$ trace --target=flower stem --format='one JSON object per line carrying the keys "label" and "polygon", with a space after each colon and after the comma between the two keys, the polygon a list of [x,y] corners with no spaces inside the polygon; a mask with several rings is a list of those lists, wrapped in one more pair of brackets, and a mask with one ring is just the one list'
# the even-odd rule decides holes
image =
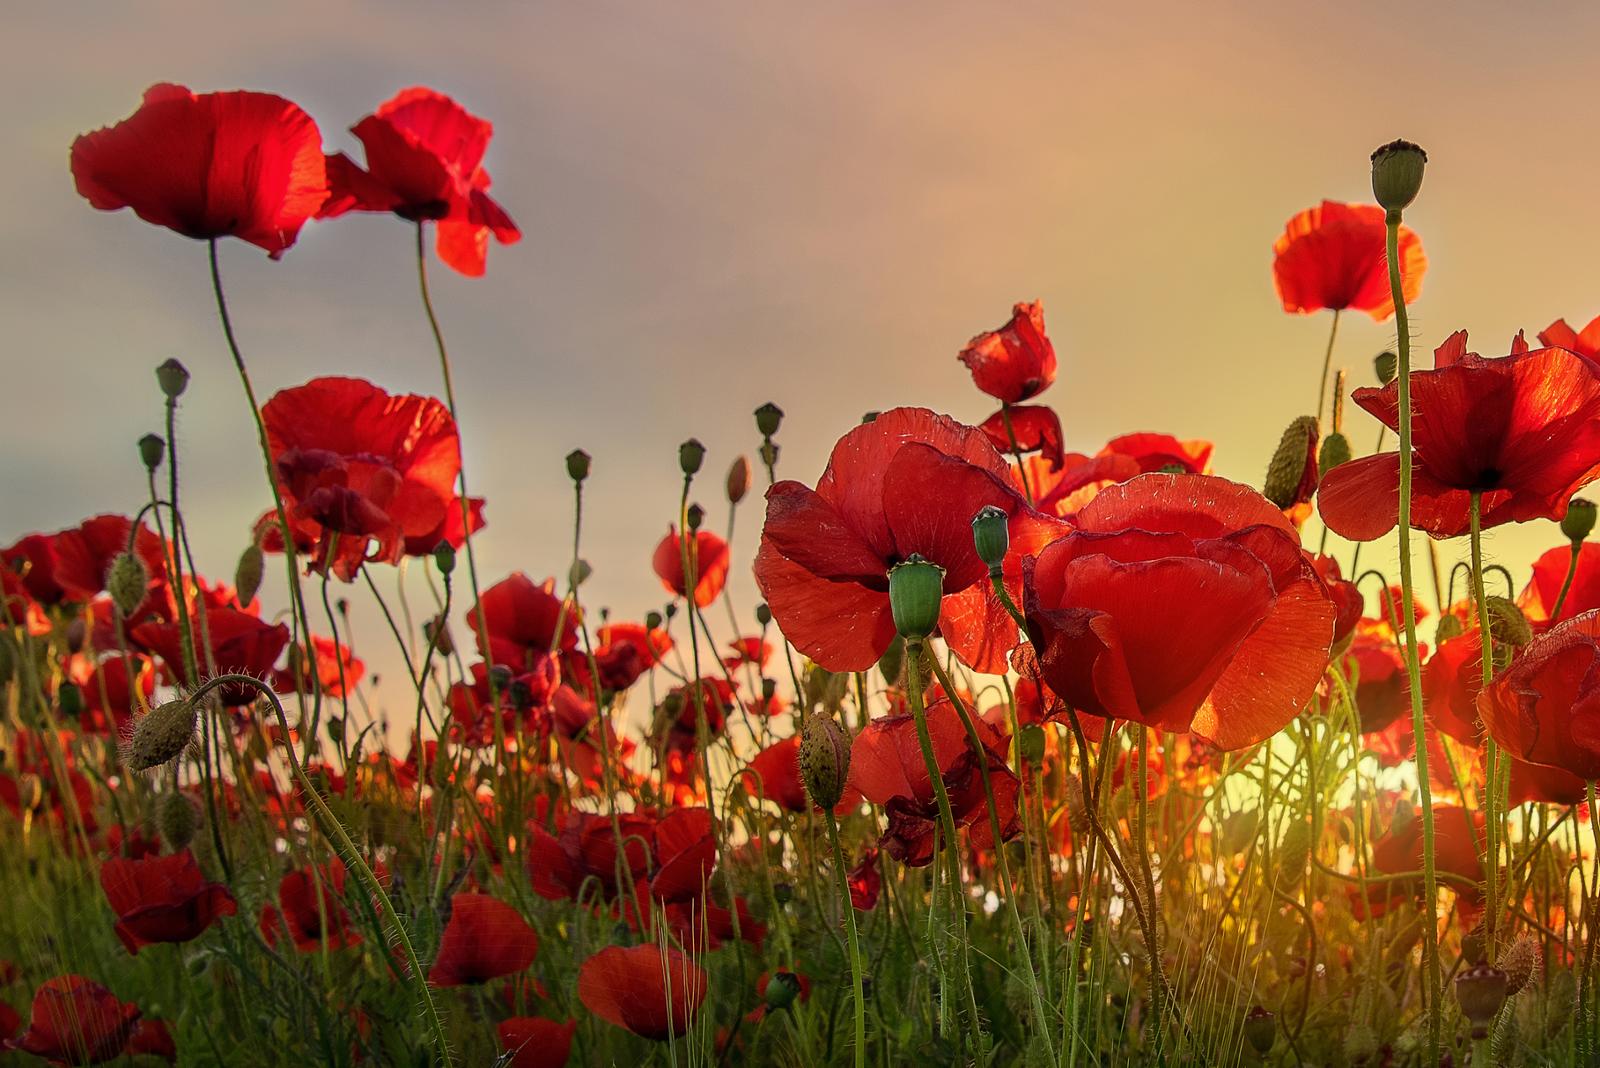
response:
{"label": "flower stem", "polygon": [[1331,359],[1335,344],[1340,318],[1340,309],[1334,309],[1323,362],[1317,402],[1317,422],[1320,429],[1328,392],[1328,381],[1331,368]]}
{"label": "flower stem", "polygon": [[1579,541],[1571,544],[1569,565],[1563,583],[1549,617],[1549,621],[1552,625],[1558,621],[1563,607],[1574,581],[1578,566],[1583,543]]}
{"label": "flower stem", "polygon": [[844,857],[840,843],[836,818],[832,810],[824,811],[827,831],[833,856],[837,887],[846,922],[853,987],[854,1009],[854,1063],[857,1068],[864,1068],[866,1051],[865,1036],[865,1008],[863,971],[854,906],[850,895]]}
{"label": "flower stem", "polygon": [[[1498,798],[1498,746],[1491,736],[1484,740],[1487,771],[1483,805],[1485,817],[1485,849],[1484,864],[1486,884],[1485,914],[1484,918],[1487,959],[1492,964],[1496,958],[1496,934],[1499,920],[1497,896],[1498,832],[1496,813]],[[1469,532],[1473,593],[1476,606],[1481,650],[1481,684],[1484,691],[1489,687],[1493,673],[1493,638],[1484,585],[1481,528],[1481,493],[1474,492],[1470,494],[1469,515]]]}

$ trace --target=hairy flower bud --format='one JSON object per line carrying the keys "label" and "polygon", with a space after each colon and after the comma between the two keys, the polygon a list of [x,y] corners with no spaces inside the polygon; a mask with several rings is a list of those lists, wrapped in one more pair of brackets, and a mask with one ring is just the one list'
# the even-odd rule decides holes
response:
{"label": "hairy flower bud", "polygon": [[576,588],[582,585],[593,573],[592,567],[586,560],[578,559],[570,566],[568,579],[571,587]]}
{"label": "hairy flower bud", "polygon": [[190,376],[186,368],[176,359],[168,359],[156,368],[158,383],[164,395],[170,400],[176,400],[185,392]]}
{"label": "hairy flower bud", "polygon": [[1493,641],[1497,644],[1519,648],[1527,644],[1532,638],[1531,626],[1515,602],[1505,597],[1488,596],[1485,601],[1490,617],[1490,631]]}
{"label": "hairy flower bud", "polygon": [[1456,637],[1464,632],[1464,625],[1459,616],[1452,614],[1447,614],[1441,617],[1437,625],[1435,639],[1440,642]]}
{"label": "hairy flower bud", "polygon": [[893,620],[899,634],[908,639],[922,639],[931,634],[937,625],[943,592],[944,568],[930,562],[918,554],[912,554],[906,561],[895,566],[889,572],[889,598]]}
{"label": "hairy flower bud", "polygon": [[1024,725],[1019,733],[1018,750],[1023,760],[1029,764],[1037,766],[1042,762],[1046,747],[1046,736],[1043,728],[1037,724]]}
{"label": "hairy flower bud", "polygon": [[449,656],[453,654],[455,649],[452,633],[445,618],[442,614],[423,622],[423,634],[434,644],[434,648],[442,655]]}
{"label": "hairy flower bud", "polygon": [[681,471],[687,476],[692,476],[699,471],[703,463],[706,451],[704,446],[697,439],[691,438],[682,443],[679,448],[679,459]]}
{"label": "hairy flower bud", "polygon": [[127,745],[126,762],[133,771],[142,771],[157,767],[179,756],[195,736],[197,723],[197,711],[194,703],[185,697],[163,703],[135,721],[131,737]]}
{"label": "hairy flower bud", "polygon": [[1582,497],[1574,497],[1569,503],[1567,511],[1561,522],[1560,529],[1570,542],[1575,544],[1583,542],[1593,530],[1596,523],[1597,508],[1594,502]]}
{"label": "hairy flower bud", "polygon": [[577,483],[581,483],[588,477],[591,467],[591,458],[589,454],[580,448],[569,453],[566,458],[566,467],[570,478]]}
{"label": "hairy flower bud", "polygon": [[1455,991],[1463,1013],[1471,1025],[1471,1033],[1474,1040],[1487,1037],[1489,1025],[1499,1011],[1508,994],[1508,977],[1506,971],[1487,965],[1477,965],[1462,972],[1455,978]]}
{"label": "hairy flower bud", "polygon": [[1515,995],[1537,977],[1542,964],[1538,943],[1526,934],[1522,934],[1502,954],[1500,965],[1507,977],[1507,996]]}
{"label": "hairy flower bud", "polygon": [[154,472],[160,465],[164,457],[165,447],[165,440],[156,434],[147,434],[139,439],[138,446],[143,464],[149,472]]}
{"label": "hairy flower bud", "polygon": [[1262,491],[1264,496],[1279,508],[1287,510],[1295,505],[1308,501],[1316,486],[1317,468],[1317,421],[1310,415],[1295,418],[1284,431],[1270,462]]}
{"label": "hairy flower bud", "polygon": [[758,431],[764,436],[769,438],[777,433],[785,413],[778,406],[768,401],[754,411]]}
{"label": "hairy flower bud", "polygon": [[235,576],[236,599],[241,606],[247,606],[255,599],[262,581],[264,570],[264,553],[259,544],[252,542],[241,554],[236,567]]}
{"label": "hairy flower bud", "polygon": [[1398,368],[1398,358],[1395,352],[1385,351],[1374,358],[1374,369],[1380,384],[1386,386],[1397,378]]}
{"label": "hairy flower bud", "polygon": [[161,837],[170,851],[176,852],[188,846],[198,830],[200,819],[200,811],[194,800],[188,795],[176,790],[162,794],[157,804],[156,824]]}
{"label": "hairy flower bud", "polygon": [[746,456],[740,454],[729,468],[726,481],[726,493],[730,504],[739,504],[748,493],[751,477],[751,464]]}
{"label": "hairy flower bud", "polygon": [[1318,469],[1319,479],[1326,476],[1330,470],[1351,460],[1353,456],[1351,447],[1345,435],[1337,431],[1328,435],[1322,442],[1318,458]]}
{"label": "hairy flower bud", "polygon": [[1398,212],[1410,205],[1420,191],[1427,155],[1418,145],[1402,140],[1396,140],[1380,147],[1372,153],[1372,186],[1375,198],[1386,211]]}
{"label": "hairy flower bud", "polygon": [[975,548],[978,556],[990,569],[991,576],[999,573],[1009,546],[1008,517],[1003,510],[993,505],[986,505],[978,511],[971,521]]}
{"label": "hairy flower bud", "polygon": [[831,716],[819,713],[809,716],[803,729],[798,759],[803,783],[812,802],[820,808],[831,809],[837,805],[842,797],[849,770],[851,751],[850,742],[839,725]]}
{"label": "hairy flower bud", "polygon": [[132,553],[122,552],[115,557],[107,574],[107,589],[114,605],[124,618],[131,616],[143,601],[147,593],[149,576],[144,564],[140,558]]}
{"label": "hairy flower bud", "polygon": [[1287,827],[1277,853],[1277,882],[1280,887],[1294,885],[1304,877],[1310,861],[1312,841],[1310,824],[1298,819]]}

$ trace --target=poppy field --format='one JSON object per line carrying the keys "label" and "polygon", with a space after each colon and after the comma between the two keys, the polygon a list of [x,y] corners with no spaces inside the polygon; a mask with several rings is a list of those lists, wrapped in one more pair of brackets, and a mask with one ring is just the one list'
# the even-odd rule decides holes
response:
{"label": "poppy field", "polygon": [[[1077,356],[1053,345],[1042,302],[1023,300],[954,339],[928,372],[970,382],[979,422],[917,406],[838,412],[837,441],[820,471],[786,461],[783,395],[750,413],[745,454],[717,456],[691,437],[663,467],[678,508],[641,524],[636,556],[659,580],[656,602],[616,611],[590,597],[585,495],[606,492],[604,448],[530,457],[527,469],[571,552],[502,574],[481,567],[474,546],[520,538],[493,523],[495,497],[531,490],[470,481],[455,388],[476,372],[429,277],[511,269],[522,230],[490,185],[493,125],[436,88],[407,88],[348,125],[352,151],[284,96],[154,84],[132,112],[70,142],[70,177],[87,210],[135,215],[207,262],[209,290],[175,295],[214,325],[213,349],[155,366],[147,395],[125,401],[123,501],[84,501],[81,524],[30,532],[24,501],[7,502],[0,580],[0,1063],[381,1066],[1061,1065],[1532,1066],[1600,1063],[1596,952],[1600,867],[1593,817],[1600,766],[1600,545],[1585,487],[1600,476],[1600,319],[1492,341],[1413,328],[1429,260],[1405,213],[1427,191],[1425,150],[1394,140],[1350,166],[1371,176],[1371,203],[1324,200],[1262,227],[1263,283],[1306,328],[1303,397],[1251,485],[1213,474],[1212,444],[1141,425],[1136,395],[1126,397],[1127,431],[1107,442],[1076,440],[1049,400]],[[415,259],[416,321],[438,363],[432,395],[402,393],[339,369],[273,392],[258,389],[240,306],[269,298],[227,282],[231,257],[266,254],[292,271],[297,237],[360,212],[389,218]],[[260,446],[237,560],[198,554],[189,526],[216,507],[181,478],[187,454],[209,443],[184,427],[191,376],[237,383],[235,433]],[[1530,523],[1549,543],[1534,563],[1495,559],[1486,531]],[[1338,326],[1359,315],[1392,329],[1389,351],[1353,355]],[[733,575],[753,575],[758,603],[734,598]]]}

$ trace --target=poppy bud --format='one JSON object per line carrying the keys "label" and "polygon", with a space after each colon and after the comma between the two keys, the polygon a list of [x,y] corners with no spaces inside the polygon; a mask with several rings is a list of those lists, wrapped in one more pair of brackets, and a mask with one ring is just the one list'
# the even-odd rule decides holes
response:
{"label": "poppy bud", "polygon": [[1460,617],[1453,614],[1447,614],[1440,619],[1436,629],[1435,641],[1440,642],[1459,636],[1464,630],[1464,625]]}
{"label": "poppy bud", "polygon": [[1372,188],[1377,202],[1389,212],[1399,212],[1409,205],[1420,191],[1427,155],[1418,145],[1402,140],[1396,140],[1380,147],[1372,153]]}
{"label": "poppy bud", "polygon": [[1009,546],[1008,517],[1003,510],[993,505],[987,505],[978,511],[971,521],[975,547],[978,557],[989,567],[991,577],[999,575]]}
{"label": "poppy bud", "polygon": [[147,434],[139,439],[138,446],[142,461],[148,472],[154,472],[160,465],[164,457],[165,443],[160,436],[153,434]]}
{"label": "poppy bud", "polygon": [[441,615],[423,622],[423,633],[433,644],[435,649],[444,656],[453,655],[454,649],[452,633],[445,618]]}
{"label": "poppy bud", "polygon": [[1262,490],[1264,496],[1280,509],[1286,510],[1309,499],[1311,491],[1315,489],[1316,463],[1317,424],[1313,417],[1302,416],[1294,419],[1285,430],[1272,457]]}
{"label": "poppy bud", "polygon": [[453,573],[456,563],[456,550],[446,541],[440,541],[433,550],[432,554],[435,564],[441,575],[447,576]]}
{"label": "poppy bud", "polygon": [[156,368],[156,375],[162,392],[170,400],[175,400],[185,392],[190,376],[185,367],[177,359],[168,359]]}
{"label": "poppy bud", "polygon": [[1499,1011],[1508,994],[1508,977],[1506,971],[1487,965],[1476,965],[1459,974],[1455,980],[1455,991],[1463,1013],[1471,1025],[1471,1035],[1475,1040],[1487,1037],[1489,1025]]}
{"label": "poppy bud", "polygon": [[76,717],[83,712],[85,705],[82,691],[76,684],[69,682],[63,682],[59,687],[57,694],[58,705],[63,716],[70,717]]}
{"label": "poppy bud", "polygon": [[569,584],[574,588],[582,585],[592,574],[592,567],[587,561],[580,559],[574,562],[569,571]]}
{"label": "poppy bud", "polygon": [[236,566],[235,583],[237,602],[241,607],[248,606],[255,598],[261,584],[264,568],[264,553],[259,545],[253,542],[242,553]]}
{"label": "poppy bud", "polygon": [[195,736],[197,715],[194,703],[184,697],[164,703],[136,720],[127,748],[126,762],[133,771],[142,771],[157,767],[179,756]]}
{"label": "poppy bud", "polygon": [[754,413],[758,430],[764,437],[769,438],[777,433],[784,415],[783,411],[773,403],[768,402],[757,408]]}
{"label": "poppy bud", "polygon": [[1352,451],[1348,440],[1342,433],[1335,431],[1323,440],[1318,459],[1318,468],[1319,478],[1325,477],[1330,470],[1352,460]]}
{"label": "poppy bud", "polygon": [[782,881],[773,883],[773,896],[777,904],[784,905],[793,900],[794,889],[792,884]]}
{"label": "poppy bud", "polygon": [[1527,644],[1532,638],[1531,626],[1516,603],[1505,597],[1492,596],[1485,598],[1490,618],[1490,631],[1493,641],[1497,644],[1519,648]]}
{"label": "poppy bud", "polygon": [[770,468],[775,466],[777,462],[780,450],[778,446],[769,440],[764,442],[759,450],[759,454],[764,464]]}
{"label": "poppy bud", "polygon": [[693,504],[686,511],[686,524],[690,532],[697,532],[703,524],[705,515],[704,509],[697,504]]}
{"label": "poppy bud", "polygon": [[1394,381],[1397,376],[1398,368],[1398,357],[1394,352],[1384,351],[1374,358],[1374,369],[1380,384],[1385,386]]}
{"label": "poppy bud", "polygon": [[757,604],[755,611],[755,616],[758,623],[763,628],[769,625],[772,619],[770,607],[764,602]]}
{"label": "poppy bud", "polygon": [[1259,1005],[1249,1010],[1244,1017],[1243,1026],[1244,1035],[1251,1046],[1258,1054],[1264,1055],[1272,1049],[1276,1038],[1276,1017],[1274,1013]]}
{"label": "poppy bud", "polygon": [[335,716],[330,716],[326,723],[326,729],[329,739],[337,744],[342,744],[345,731],[343,717]]}
{"label": "poppy bud", "polygon": [[649,611],[645,617],[645,625],[648,630],[653,631],[659,629],[662,625],[664,621],[660,612],[654,611]]}
{"label": "poppy bud", "polygon": [[144,600],[148,589],[148,573],[141,559],[133,554],[123,551],[115,557],[107,575],[107,589],[114,605],[124,618],[132,615]]}
{"label": "poppy bud", "polygon": [[679,448],[679,454],[680,468],[686,476],[692,476],[700,471],[705,455],[705,447],[697,439],[691,438],[681,444]]}
{"label": "poppy bud", "polygon": [[678,606],[676,602],[670,602],[664,607],[665,619],[670,620],[674,618],[678,611]]}
{"label": "poppy bud", "polygon": [[576,483],[582,483],[590,474],[591,456],[581,448],[569,453],[566,458],[566,465],[569,476]]}
{"label": "poppy bud", "polygon": [[197,805],[189,796],[177,790],[173,790],[162,795],[158,802],[156,817],[157,829],[170,851],[176,852],[188,846],[198,830],[200,815]]}
{"label": "poppy bud", "polygon": [[840,802],[848,775],[851,753],[850,742],[837,722],[827,714],[816,714],[809,717],[804,725],[798,757],[802,779],[809,797],[819,808],[832,809]]}
{"label": "poppy bud", "polygon": [[1574,544],[1583,542],[1596,525],[1597,508],[1594,502],[1582,497],[1575,497],[1569,503],[1567,511],[1560,524],[1561,532]]}
{"label": "poppy bud", "polygon": [[894,685],[899,678],[903,667],[905,651],[904,640],[897,634],[891,641],[878,663],[879,670],[886,684]]}
{"label": "poppy bud", "polygon": [[1503,954],[1500,964],[1507,977],[1507,995],[1512,996],[1520,991],[1534,979],[1541,965],[1541,961],[1537,941],[1524,934],[1519,936]]}
{"label": "poppy bud", "polygon": [[1331,424],[1333,432],[1342,434],[1347,372],[1343,368],[1336,372],[1333,394]]}
{"label": "poppy bud", "polygon": [[737,505],[747,494],[751,476],[751,468],[747,457],[740,455],[735,460],[729,469],[726,481],[726,491],[729,502]]}
{"label": "poppy bud", "polygon": [[1277,854],[1277,882],[1280,887],[1294,885],[1304,877],[1310,860],[1311,850],[1311,829],[1308,823],[1295,820],[1286,830]]}
{"label": "poppy bud", "polygon": [[762,678],[762,696],[764,700],[769,702],[775,697],[777,686],[776,680],[772,678]]}
{"label": "poppy bud", "polygon": [[1481,919],[1471,930],[1462,936],[1461,943],[1461,955],[1464,962],[1471,967],[1487,963],[1487,939],[1485,927]]}
{"label": "poppy bud", "polygon": [[942,598],[945,569],[927,560],[919,554],[913,553],[906,561],[895,566],[889,572],[889,595],[892,617],[899,634],[908,639],[921,639],[931,635],[938,622]]}
{"label": "poppy bud", "polygon": [[1028,724],[1022,728],[1019,738],[1019,751],[1023,759],[1030,764],[1038,765],[1042,760],[1045,752],[1046,744],[1044,729],[1037,724]]}
{"label": "poppy bud", "polygon": [[766,1006],[774,1011],[788,1009],[801,993],[801,984],[798,977],[789,971],[780,970],[772,974],[767,984],[763,997]]}

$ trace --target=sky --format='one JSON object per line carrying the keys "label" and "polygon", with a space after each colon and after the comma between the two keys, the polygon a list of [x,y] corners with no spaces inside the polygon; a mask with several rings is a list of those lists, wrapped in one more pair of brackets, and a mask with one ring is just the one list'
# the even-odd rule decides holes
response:
{"label": "sky", "polygon": [[[565,574],[571,553],[569,449],[593,453],[582,553],[594,570],[585,600],[634,619],[663,600],[649,554],[677,513],[677,443],[695,435],[709,448],[701,500],[722,529],[721,472],[760,445],[750,413],[767,400],[785,409],[780,474],[814,482],[833,442],[868,410],[920,403],[977,423],[992,410],[955,358],[969,336],[1004,322],[1014,301],[1041,299],[1062,367],[1042,400],[1059,410],[1070,449],[1091,452],[1117,434],[1149,429],[1215,441],[1217,473],[1258,485],[1284,424],[1313,408],[1328,318],[1284,314],[1271,287],[1271,244],[1290,215],[1323,199],[1369,200],[1368,153],[1396,136],[1420,142],[1431,157],[1422,194],[1407,216],[1430,260],[1412,322],[1421,356],[1458,327],[1488,356],[1561,316],[1579,327],[1600,311],[1600,279],[1591,254],[1600,231],[1600,141],[1592,130],[1600,8],[1579,4],[1311,4],[609,3],[100,3],[65,1],[9,11],[0,134],[7,147],[1,219],[0,543],[106,511],[133,512],[144,498],[135,441],[161,418],[153,367],[176,356],[193,372],[180,427],[184,499],[201,569],[227,577],[268,497],[252,428],[213,313],[203,245],[81,201],[66,167],[74,136],[128,115],[149,83],[270,90],[299,102],[318,120],[329,151],[355,149],[348,128],[399,89],[421,83],[447,92],[496,125],[486,163],[524,241],[491,249],[487,276],[469,280],[433,263],[434,297],[454,359],[469,484],[488,498],[489,526],[476,541],[481,576]],[[263,396],[322,374],[361,375],[394,392],[442,392],[418,298],[409,227],[390,217],[358,216],[310,226],[281,262],[234,241],[221,258],[242,347]],[[1393,325],[1345,315],[1334,362],[1368,385],[1373,355],[1394,343]],[[1562,542],[1552,523],[1491,532],[1486,551],[1522,577],[1533,554]],[[739,513],[732,589],[748,609],[760,502],[753,496]],[[362,589],[350,590],[361,654],[391,665]],[[1347,429],[1361,451],[1378,424],[1354,410]],[[1362,554],[1393,572],[1392,547]]]}

